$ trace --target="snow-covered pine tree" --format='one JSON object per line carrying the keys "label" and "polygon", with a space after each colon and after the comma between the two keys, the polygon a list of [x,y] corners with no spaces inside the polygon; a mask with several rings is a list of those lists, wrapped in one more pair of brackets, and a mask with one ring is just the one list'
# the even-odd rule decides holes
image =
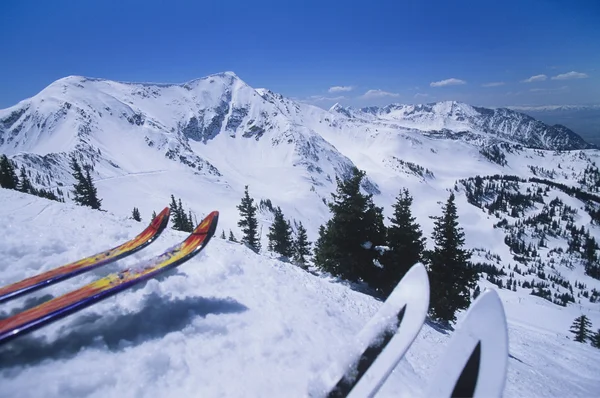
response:
{"label": "snow-covered pine tree", "polygon": [[591,329],[592,325],[591,322],[586,315],[581,315],[575,319],[571,327],[570,332],[575,335],[575,341],[580,342],[584,342],[591,337]]}
{"label": "snow-covered pine tree", "polygon": [[268,246],[268,250],[275,252],[282,256],[289,258],[293,255],[292,246],[292,230],[289,221],[285,220],[284,216],[280,207],[278,207],[274,209],[274,220],[269,229],[268,237],[269,241]]}
{"label": "snow-covered pine tree", "polygon": [[293,257],[294,263],[302,267],[303,268],[307,268],[307,261],[306,257],[311,255],[310,246],[310,242],[308,241],[307,232],[305,228],[301,222],[299,222],[296,238],[293,243]]}
{"label": "snow-covered pine tree", "polygon": [[242,228],[243,235],[241,242],[245,244],[256,252],[260,252],[260,242],[258,234],[258,222],[256,216],[257,208],[254,204],[254,199],[249,196],[248,186],[246,184],[244,196],[241,200],[241,203],[237,207],[240,213],[241,218],[238,222],[238,226]]}
{"label": "snow-covered pine tree", "polygon": [[19,182],[18,178],[13,165],[6,155],[2,154],[0,158],[0,186],[4,188],[11,189],[16,189]]}
{"label": "snow-covered pine tree", "polygon": [[387,230],[387,246],[390,248],[382,256],[381,263],[384,265],[378,285],[383,294],[387,297],[402,278],[415,263],[422,261],[423,253],[425,246],[425,240],[419,225],[416,220],[412,215],[410,207],[413,200],[407,189],[403,189],[396,199],[396,203],[393,205],[394,211],[393,217],[390,219],[391,225]]}
{"label": "snow-covered pine tree", "polygon": [[225,232],[226,231],[222,230],[222,233],[220,237],[221,239],[226,240],[226,237]]}
{"label": "snow-covered pine tree", "polygon": [[155,211],[153,211],[152,214],[151,219],[154,220],[155,219],[157,215]]}
{"label": "snow-covered pine tree", "polygon": [[374,264],[374,260],[379,258],[379,254],[374,247],[385,244],[385,228],[383,221],[382,208],[375,206],[372,199],[372,195],[361,194],[360,186],[365,173],[357,168],[353,168],[351,176],[344,181],[336,177],[337,185],[336,193],[332,194],[333,202],[328,204],[333,217],[324,225],[319,228],[319,237],[315,249],[315,264],[323,270],[337,276],[353,281],[363,281],[372,285],[376,283],[380,269]]}
{"label": "snow-covered pine tree", "polygon": [[136,207],[134,207],[132,213],[132,218],[136,221],[141,221],[141,216],[138,208]]}
{"label": "snow-covered pine tree", "polygon": [[229,241],[237,243],[238,242],[233,233],[231,229],[230,228],[228,240]]}
{"label": "snow-covered pine tree", "polygon": [[470,289],[474,289],[477,279],[477,272],[470,262],[471,253],[463,248],[465,240],[463,232],[459,225],[454,193],[451,194],[442,210],[442,216],[430,217],[435,220],[434,229],[432,236],[436,246],[432,251],[426,253],[428,264],[431,288],[430,309],[430,316],[434,319],[446,324],[456,321],[455,311],[468,308],[471,301]]}

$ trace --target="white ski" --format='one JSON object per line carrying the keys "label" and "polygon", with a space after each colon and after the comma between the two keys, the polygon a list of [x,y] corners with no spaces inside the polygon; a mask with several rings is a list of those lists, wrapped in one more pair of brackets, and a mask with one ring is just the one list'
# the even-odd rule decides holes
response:
{"label": "white ski", "polygon": [[473,397],[478,398],[501,397],[504,389],[508,359],[508,339],[506,319],[502,303],[495,290],[486,290],[479,296],[468,310],[464,318],[453,335],[432,379],[426,397]]}
{"label": "white ski", "polygon": [[429,281],[425,267],[421,264],[415,264],[399,283],[381,307],[351,343],[341,359],[330,366],[311,386],[309,393],[310,397],[370,397],[374,396],[404,355],[422,328],[429,307]]}

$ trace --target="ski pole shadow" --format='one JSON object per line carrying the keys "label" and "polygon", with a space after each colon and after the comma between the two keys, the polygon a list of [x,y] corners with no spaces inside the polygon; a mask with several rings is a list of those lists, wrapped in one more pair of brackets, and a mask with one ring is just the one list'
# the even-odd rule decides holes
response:
{"label": "ski pole shadow", "polygon": [[107,349],[111,351],[118,351],[154,339],[162,337],[171,332],[181,330],[197,316],[205,317],[210,314],[240,313],[246,311],[247,307],[232,299],[193,297],[171,300],[154,293],[147,297],[140,311],[134,313],[108,314],[102,315],[93,313],[80,316],[67,326],[70,330],[56,340],[48,342],[45,337],[22,336],[0,348],[0,370],[20,366],[32,366],[47,360],[67,359],[73,357],[82,350],[89,348]]}

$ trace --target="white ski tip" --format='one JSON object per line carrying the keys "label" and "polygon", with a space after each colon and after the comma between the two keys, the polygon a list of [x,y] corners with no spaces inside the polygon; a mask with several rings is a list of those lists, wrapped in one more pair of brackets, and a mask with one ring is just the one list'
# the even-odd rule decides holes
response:
{"label": "white ski tip", "polygon": [[[429,302],[429,281],[426,269],[422,264],[418,263],[408,271],[376,313],[367,323],[354,339],[348,344],[347,349],[340,353],[338,359],[327,369],[309,383],[309,397],[346,396],[345,392],[340,394],[335,385],[342,380],[350,380],[347,386],[352,389],[348,395],[364,397],[373,395],[385,381],[408,349],[421,329],[427,313]],[[356,367],[368,348],[377,347],[375,350],[382,349],[362,377],[358,374]],[[391,339],[385,343],[384,335]],[[334,390],[338,392],[331,395]]]}
{"label": "white ski tip", "polygon": [[501,397],[504,389],[508,359],[508,339],[506,319],[502,303],[495,290],[485,290],[476,300],[467,312],[464,319],[459,324],[451,339],[431,382],[427,397],[448,397],[456,395],[455,388],[460,377],[476,348],[480,343],[480,357],[472,371],[467,370],[466,375],[467,383],[475,384],[471,396],[478,398]]}

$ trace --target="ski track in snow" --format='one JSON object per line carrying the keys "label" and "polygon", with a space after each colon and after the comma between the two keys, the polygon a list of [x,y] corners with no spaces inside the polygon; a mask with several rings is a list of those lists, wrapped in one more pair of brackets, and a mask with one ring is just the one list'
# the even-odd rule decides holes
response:
{"label": "ski track in snow", "polygon": [[[330,365],[381,305],[378,301],[325,278],[315,276],[291,265],[266,256],[259,256],[240,245],[214,238],[204,252],[175,270],[12,342],[0,349],[0,397],[175,397],[306,396],[310,382]],[[5,284],[113,246],[134,236],[147,225],[126,218],[71,205],[53,202],[0,188],[0,218],[5,226],[0,241],[0,283]],[[600,367],[600,350],[571,341],[563,318],[555,322],[548,318],[541,329],[529,314],[535,314],[537,304],[525,300],[519,304],[519,293],[500,290],[509,321],[510,360],[504,397],[541,396],[597,396],[600,390],[597,371]],[[382,397],[414,397],[422,394],[450,336],[426,324],[413,345],[378,395]],[[185,233],[166,230],[155,243],[128,258],[3,305],[0,311],[2,317],[56,295],[61,294],[103,275],[158,253],[185,237]],[[546,310],[565,314],[564,319],[570,322],[580,313],[576,307],[555,308]],[[589,311],[595,329],[600,325],[598,311]]]}

